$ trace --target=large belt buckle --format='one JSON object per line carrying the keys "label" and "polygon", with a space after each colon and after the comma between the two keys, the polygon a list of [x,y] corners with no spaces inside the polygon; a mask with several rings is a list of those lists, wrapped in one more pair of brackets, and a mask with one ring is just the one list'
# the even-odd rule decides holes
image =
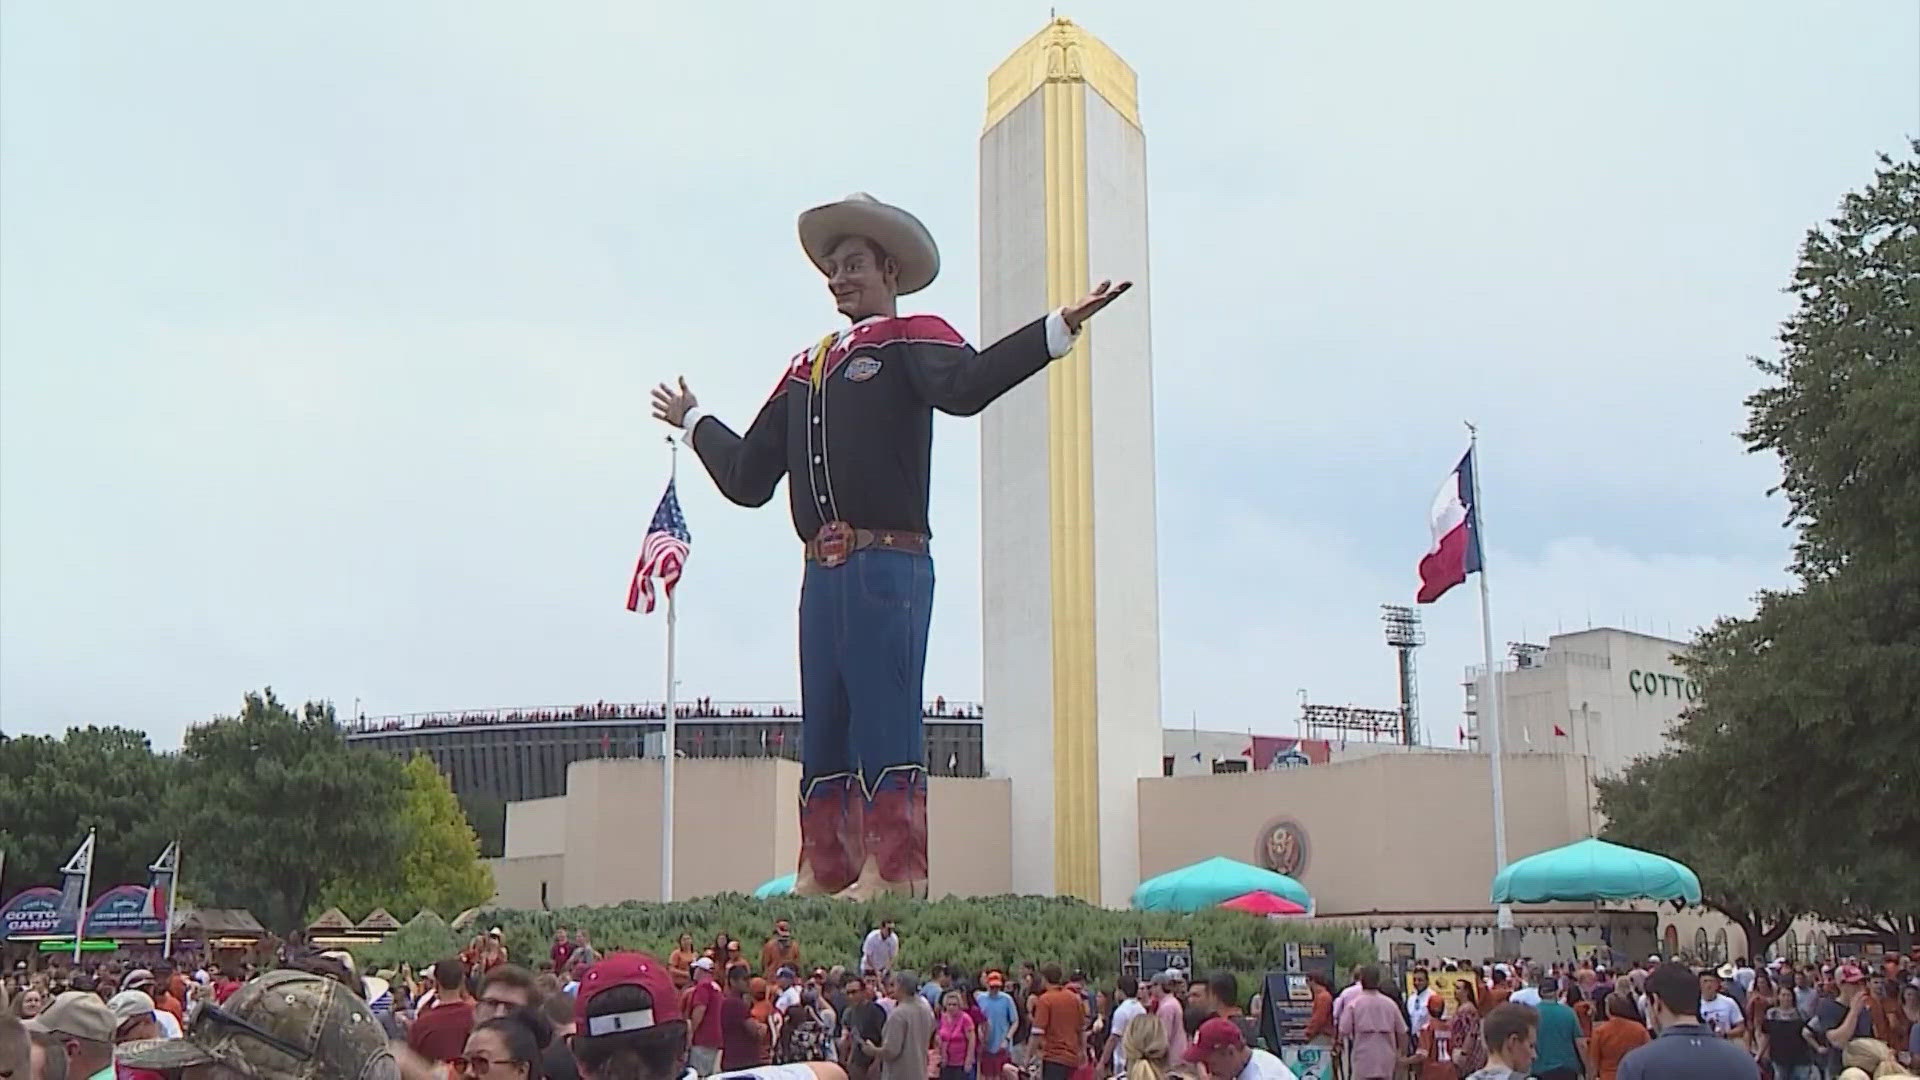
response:
{"label": "large belt buckle", "polygon": [[845,562],[854,549],[855,534],[853,528],[845,521],[833,521],[823,525],[816,535],[815,544],[817,561],[822,567],[829,568],[837,567]]}

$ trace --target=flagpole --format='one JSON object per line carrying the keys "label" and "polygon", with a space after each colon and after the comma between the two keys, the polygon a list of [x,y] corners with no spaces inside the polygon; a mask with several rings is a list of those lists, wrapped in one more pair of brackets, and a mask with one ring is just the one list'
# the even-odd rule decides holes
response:
{"label": "flagpole", "polygon": [[[675,589],[666,587],[666,647],[664,711],[662,748],[663,760],[661,820],[663,824],[661,844],[661,902],[667,903],[673,900],[674,830],[675,719],[676,602]],[[677,479],[677,443],[670,435],[667,439],[670,449],[670,487]]]}
{"label": "flagpole", "polygon": [[73,962],[77,970],[81,958],[83,938],[90,893],[96,829],[90,828],[86,843],[87,859],[84,868],[82,890],[80,896],[79,910],[76,916]]}
{"label": "flagpole", "polygon": [[177,886],[179,878],[181,857],[180,842],[176,840],[173,846],[173,868],[169,883],[169,892],[165,922],[165,930],[163,950],[163,957],[170,959],[173,936],[173,929],[177,907]]}
{"label": "flagpole", "polygon": [[[1508,864],[1503,778],[1500,675],[1494,657],[1488,574],[1485,564],[1484,513],[1481,492],[1481,469],[1477,451],[1477,429],[1469,422],[1470,443],[1472,518],[1475,527],[1472,542],[1480,550],[1481,562],[1478,574],[1484,659],[1488,678],[1488,699],[1483,708],[1489,730],[1484,741],[1490,755],[1495,873],[1503,870]],[[1497,927],[1503,931],[1514,927],[1511,904],[1500,903],[1497,913]]]}

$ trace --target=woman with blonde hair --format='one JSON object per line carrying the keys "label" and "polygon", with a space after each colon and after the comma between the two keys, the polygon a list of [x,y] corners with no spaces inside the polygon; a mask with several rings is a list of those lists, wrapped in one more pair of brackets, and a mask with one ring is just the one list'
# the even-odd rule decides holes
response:
{"label": "woman with blonde hair", "polygon": [[[1170,1069],[1169,1056],[1170,1048],[1165,1025],[1157,1022],[1129,1022],[1123,1030],[1121,1049],[1126,1068],[1125,1080],[1167,1080]],[[1151,1014],[1137,1019],[1152,1020]]]}
{"label": "woman with blonde hair", "polygon": [[1843,1065],[1846,1072],[1857,1070],[1869,1077],[1879,1080],[1892,1077],[1902,1077],[1910,1075],[1897,1060],[1891,1048],[1880,1040],[1872,1038],[1856,1038],[1848,1042],[1843,1051]]}

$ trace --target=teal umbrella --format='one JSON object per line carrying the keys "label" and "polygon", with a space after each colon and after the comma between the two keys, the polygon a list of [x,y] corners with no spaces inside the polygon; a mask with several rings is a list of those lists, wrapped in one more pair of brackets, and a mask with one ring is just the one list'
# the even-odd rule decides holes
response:
{"label": "teal umbrella", "polygon": [[1681,863],[1659,855],[1591,838],[1517,860],[1500,871],[1493,879],[1490,898],[1496,903],[1527,903],[1645,899],[1700,904],[1701,888],[1696,873]]}
{"label": "teal umbrella", "polygon": [[1252,892],[1263,891],[1293,902],[1311,912],[1312,901],[1308,891],[1291,877],[1224,857],[1210,859],[1160,875],[1142,883],[1133,893],[1132,904],[1137,909],[1191,912],[1213,907],[1226,901]]}
{"label": "teal umbrella", "polygon": [[796,881],[796,874],[790,873],[765,882],[756,888],[751,895],[755,898],[760,899],[790,895],[793,891]]}

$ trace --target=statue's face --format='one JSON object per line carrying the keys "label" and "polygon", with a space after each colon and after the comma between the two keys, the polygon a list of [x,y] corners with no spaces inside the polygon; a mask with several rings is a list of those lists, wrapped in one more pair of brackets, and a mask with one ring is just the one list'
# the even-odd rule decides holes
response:
{"label": "statue's face", "polygon": [[838,241],[824,262],[828,285],[840,313],[854,320],[878,314],[891,315],[895,309],[898,287],[896,265],[874,242],[862,237],[848,237]]}

